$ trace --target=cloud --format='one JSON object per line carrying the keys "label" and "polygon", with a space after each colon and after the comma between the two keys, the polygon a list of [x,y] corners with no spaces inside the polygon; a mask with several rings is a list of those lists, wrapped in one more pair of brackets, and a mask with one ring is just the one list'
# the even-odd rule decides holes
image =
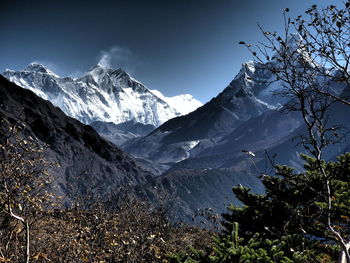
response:
{"label": "cloud", "polygon": [[100,54],[98,63],[102,66],[106,68],[116,68],[120,67],[125,69],[129,69],[134,67],[133,63],[131,62],[134,60],[132,52],[128,49],[123,47],[117,46],[113,46],[113,47],[106,51],[101,51]]}

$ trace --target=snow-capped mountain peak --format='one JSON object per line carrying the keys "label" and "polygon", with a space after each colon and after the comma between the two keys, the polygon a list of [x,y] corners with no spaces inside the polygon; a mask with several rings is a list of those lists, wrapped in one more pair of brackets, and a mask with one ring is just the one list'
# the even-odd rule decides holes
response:
{"label": "snow-capped mountain peak", "polygon": [[35,72],[48,73],[47,69],[41,64],[34,62],[30,64],[23,70],[26,71],[31,71]]}
{"label": "snow-capped mountain peak", "polygon": [[[52,72],[39,63],[32,63],[23,70],[19,71],[8,70],[4,72],[4,76],[18,85],[31,90],[41,97],[50,101],[56,106],[60,107],[67,115],[76,118],[84,123],[89,124],[95,121],[110,122],[117,124],[131,121],[147,125],[150,124],[156,127],[160,125],[169,119],[196,109],[202,104],[194,99],[190,99],[188,95],[178,97],[177,99],[182,98],[182,103],[171,103],[173,100],[158,94],[162,93],[155,94],[140,82],[134,79],[126,72],[122,68],[114,69],[106,68],[99,64],[95,65],[80,77],[73,79],[69,77],[62,78]],[[182,108],[187,108],[186,112]]]}
{"label": "snow-capped mountain peak", "polygon": [[[198,108],[202,106],[203,104],[192,96],[193,95],[187,94],[183,94],[175,96],[169,97],[165,97],[160,91],[156,90],[150,90],[152,93],[161,99],[165,101],[172,107],[177,108],[178,111],[183,115],[187,114],[193,111],[193,108]],[[181,105],[181,107],[178,106]]]}
{"label": "snow-capped mountain peak", "polygon": [[48,69],[43,65],[39,63],[35,62],[33,62],[31,63],[22,71],[33,72],[47,74],[54,75],[52,76],[59,77],[59,76],[52,71]]}
{"label": "snow-capped mountain peak", "polygon": [[[315,63],[311,58],[309,53],[306,48],[305,41],[302,36],[298,33],[292,33],[287,36],[285,43],[281,43],[278,51],[273,55],[272,60],[273,62],[277,64],[281,63],[285,59],[282,57],[289,57],[291,61],[293,61],[294,62],[296,66],[301,63],[299,62],[300,58],[302,58],[304,62],[310,63],[310,65],[314,65]],[[280,66],[283,67],[283,65]]]}

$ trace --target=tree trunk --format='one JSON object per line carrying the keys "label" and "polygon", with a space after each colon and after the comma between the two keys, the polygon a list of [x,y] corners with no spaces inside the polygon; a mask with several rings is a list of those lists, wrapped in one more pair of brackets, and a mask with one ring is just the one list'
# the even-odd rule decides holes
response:
{"label": "tree trunk", "polygon": [[26,263],[29,263],[30,259],[30,228],[28,220],[25,221],[25,226],[26,242]]}
{"label": "tree trunk", "polygon": [[350,242],[348,242],[345,247],[347,248],[343,248],[339,254],[339,255],[337,263],[350,263],[350,259],[346,257],[349,255],[350,243]]}

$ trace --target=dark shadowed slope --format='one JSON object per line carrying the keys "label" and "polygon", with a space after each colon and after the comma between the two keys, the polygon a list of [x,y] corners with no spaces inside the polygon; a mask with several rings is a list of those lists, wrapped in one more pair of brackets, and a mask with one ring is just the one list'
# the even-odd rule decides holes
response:
{"label": "dark shadowed slope", "polygon": [[14,122],[20,119],[27,125],[27,134],[37,139],[40,143],[49,145],[45,156],[51,161],[60,163],[60,168],[55,168],[52,172],[56,179],[56,184],[60,193],[70,196],[86,194],[90,189],[103,195],[117,190],[118,187],[143,183],[152,177],[152,173],[140,164],[132,157],[98,135],[93,128],[65,115],[59,108],[53,106],[51,103],[40,98],[30,91],[19,87],[0,75],[0,101],[1,109],[7,118]]}

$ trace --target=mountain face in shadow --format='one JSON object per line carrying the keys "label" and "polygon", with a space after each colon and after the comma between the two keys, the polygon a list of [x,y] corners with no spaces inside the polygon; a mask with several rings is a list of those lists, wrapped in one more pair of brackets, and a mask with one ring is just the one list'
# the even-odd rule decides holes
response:
{"label": "mountain face in shadow", "polygon": [[72,198],[83,196],[90,192],[103,196],[107,195],[118,190],[118,188],[130,185],[134,185],[147,182],[153,175],[152,171],[136,161],[133,157],[121,150],[116,146],[99,136],[93,128],[65,115],[59,108],[55,107],[49,102],[42,99],[30,91],[17,86],[0,75],[0,100],[1,110],[5,117],[13,123],[20,121],[26,125],[26,134],[36,139],[39,144],[48,146],[44,156],[50,161],[58,162],[60,166],[51,170],[55,180],[56,191],[66,197],[67,202]]}

